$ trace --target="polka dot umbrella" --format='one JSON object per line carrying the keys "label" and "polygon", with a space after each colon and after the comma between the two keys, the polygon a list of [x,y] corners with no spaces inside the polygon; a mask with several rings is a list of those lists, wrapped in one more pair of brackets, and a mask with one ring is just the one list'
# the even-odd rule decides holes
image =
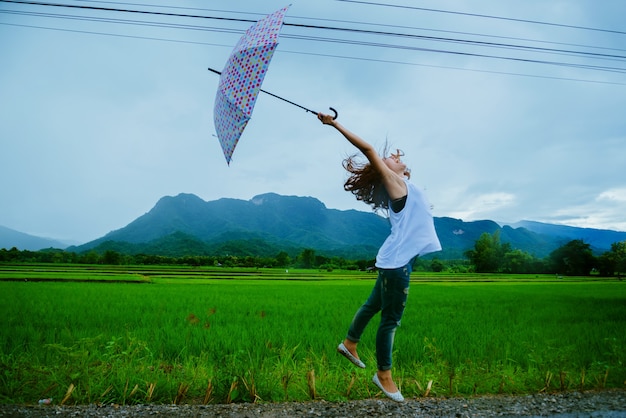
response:
{"label": "polka dot umbrella", "polygon": [[312,113],[318,113],[261,89],[262,84],[275,49],[278,43],[278,36],[283,23],[284,16],[290,6],[286,6],[260,20],[248,29],[240,39],[231,53],[222,72],[209,68],[209,70],[220,75],[214,110],[214,121],[216,132],[226,160],[229,165],[233,152],[252,114],[258,94],[262,91]]}

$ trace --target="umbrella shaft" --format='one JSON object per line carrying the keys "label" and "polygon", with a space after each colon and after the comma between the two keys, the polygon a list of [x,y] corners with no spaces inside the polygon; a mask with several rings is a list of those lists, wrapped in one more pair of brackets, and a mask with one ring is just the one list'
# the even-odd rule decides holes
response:
{"label": "umbrella shaft", "polygon": [[[319,113],[298,104],[279,96],[265,90],[261,89],[260,90],[260,91],[278,99],[282,100],[288,103],[298,107],[308,112],[315,114]],[[208,68],[208,70],[221,76],[221,72],[218,71],[211,68]]]}
{"label": "umbrella shaft", "polygon": [[319,113],[298,104],[279,96],[265,90],[261,89],[260,90],[260,91],[278,99],[282,100],[288,103],[298,107],[308,112],[315,114]]}

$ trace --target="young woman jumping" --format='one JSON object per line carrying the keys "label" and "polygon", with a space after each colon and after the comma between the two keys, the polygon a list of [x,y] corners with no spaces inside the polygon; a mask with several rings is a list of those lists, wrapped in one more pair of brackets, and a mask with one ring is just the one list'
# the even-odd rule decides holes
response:
{"label": "young woman jumping", "polygon": [[360,360],[357,351],[357,346],[364,330],[374,315],[381,311],[381,318],[376,337],[376,345],[377,371],[372,380],[383,392],[386,396],[395,401],[402,402],[404,398],[393,380],[391,372],[393,343],[396,329],[400,324],[407,300],[410,275],[415,257],[441,250],[429,204],[421,190],[409,181],[410,172],[400,158],[403,154],[400,150],[387,156],[380,156],[370,144],[344,127],[331,116],[319,113],[318,118],[323,124],[332,126],[339,132],[367,158],[367,162],[359,163],[353,155],[342,162],[344,167],[350,174],[344,185],[344,189],[354,194],[356,198],[372,206],[374,210],[387,209],[392,231],[379,249],[376,259],[378,275],[375,285],[368,299],[357,311],[350,325],[345,340],[337,346],[338,351],[358,367],[365,368],[365,364]]}

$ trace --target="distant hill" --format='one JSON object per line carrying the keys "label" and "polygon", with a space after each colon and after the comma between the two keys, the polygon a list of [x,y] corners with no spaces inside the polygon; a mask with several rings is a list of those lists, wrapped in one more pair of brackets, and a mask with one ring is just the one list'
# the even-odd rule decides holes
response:
{"label": "distant hill", "polygon": [[235,248],[234,243],[249,245],[252,241],[261,250],[273,256],[279,251],[299,251],[303,248],[311,248],[324,252],[341,256],[356,254],[360,256],[371,256],[382,242],[388,232],[388,221],[376,214],[353,210],[343,211],[328,209],[318,199],[308,197],[282,196],[272,193],[256,196],[248,201],[227,198],[206,202],[191,194],[181,194],[175,197],[162,197],[154,208],[125,227],[109,233],[103,237],[70,250],[81,252],[92,249],[100,250],[105,243],[110,248],[119,249],[110,242],[132,244],[126,247],[134,252],[145,252],[145,247],[162,249],[160,255],[176,255],[168,251],[162,240],[168,240],[172,246],[177,239],[194,239],[203,245],[194,244],[200,253],[217,253],[225,246]]}
{"label": "distant hill", "polygon": [[[123,228],[113,231],[101,238],[76,247],[68,247],[70,251],[82,252],[92,250],[102,252],[108,249],[135,254],[140,253],[171,256],[220,254],[274,256],[281,250],[293,254],[309,247],[324,255],[351,258],[374,258],[377,250],[389,232],[388,220],[371,212],[329,209],[320,201],[311,197],[284,196],[271,193],[256,196],[249,201],[226,198],[207,202],[192,194],[162,197],[151,210]],[[490,220],[467,222],[457,219],[443,217],[435,219],[435,225],[444,250],[430,256],[445,259],[461,258],[466,250],[473,248],[475,242],[483,232],[491,233],[500,230],[501,241],[541,258],[572,239],[582,239],[591,244],[597,254],[608,250],[611,243],[626,240],[626,232],[606,231],[533,223],[503,227]]]}
{"label": "distant hill", "polygon": [[20,232],[0,225],[0,248],[10,249],[14,247],[20,250],[27,250],[36,251],[47,248],[54,248],[63,249],[67,247],[67,245],[59,241],[51,239],[39,237]]}
{"label": "distant hill", "polygon": [[536,233],[556,237],[561,237],[567,241],[578,239],[582,240],[594,248],[606,250],[610,249],[611,245],[616,242],[620,242],[626,240],[626,232],[587,228],[581,228],[569,226],[543,223],[532,221],[524,220],[510,225],[511,227],[518,228],[524,228]]}

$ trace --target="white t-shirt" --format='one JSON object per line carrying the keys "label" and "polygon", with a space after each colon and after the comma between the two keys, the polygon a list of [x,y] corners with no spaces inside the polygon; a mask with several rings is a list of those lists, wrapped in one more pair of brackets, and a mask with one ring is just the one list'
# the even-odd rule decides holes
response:
{"label": "white t-shirt", "polygon": [[400,212],[396,213],[389,209],[389,217],[391,225],[391,232],[379,249],[376,259],[376,267],[387,269],[399,268],[407,265],[412,258],[441,250],[441,245],[436,233],[434,222],[429,203],[421,190],[405,179],[407,187],[407,199],[404,207]]}

